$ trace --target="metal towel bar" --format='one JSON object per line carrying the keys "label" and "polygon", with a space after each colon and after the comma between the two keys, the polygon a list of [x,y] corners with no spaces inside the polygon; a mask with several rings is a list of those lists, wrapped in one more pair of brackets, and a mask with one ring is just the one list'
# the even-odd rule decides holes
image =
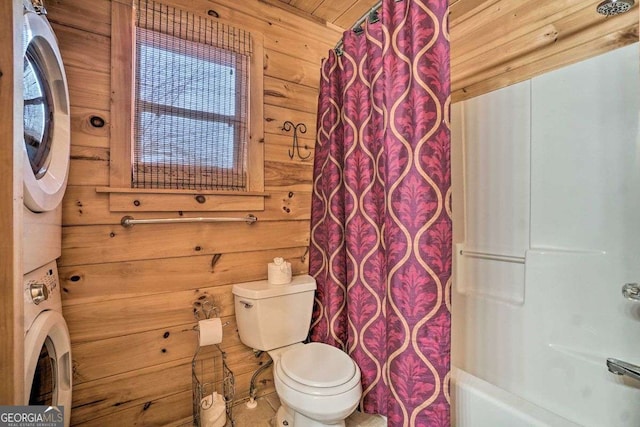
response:
{"label": "metal towel bar", "polygon": [[169,218],[147,219],[135,219],[131,216],[124,216],[121,220],[121,225],[124,227],[131,227],[136,224],[158,224],[181,223],[194,223],[198,222],[202,223],[219,222],[245,222],[248,224],[254,224],[258,219],[255,215],[250,214],[243,218],[224,218],[206,217],[184,218]]}

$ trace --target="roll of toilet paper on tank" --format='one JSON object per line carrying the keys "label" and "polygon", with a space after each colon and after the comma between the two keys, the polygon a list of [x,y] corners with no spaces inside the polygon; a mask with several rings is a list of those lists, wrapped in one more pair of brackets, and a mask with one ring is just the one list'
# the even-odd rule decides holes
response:
{"label": "roll of toilet paper on tank", "polygon": [[217,344],[221,343],[223,336],[221,318],[212,318],[208,319],[199,321],[199,345],[202,346]]}
{"label": "roll of toilet paper on tank", "polygon": [[282,285],[287,284],[291,282],[292,276],[291,263],[287,262],[283,258],[277,257],[279,258],[274,258],[274,262],[268,264],[268,283],[272,285]]}
{"label": "roll of toilet paper on tank", "polygon": [[201,400],[200,421],[201,427],[223,427],[226,423],[226,407],[224,399],[221,395],[216,392],[205,397]]}

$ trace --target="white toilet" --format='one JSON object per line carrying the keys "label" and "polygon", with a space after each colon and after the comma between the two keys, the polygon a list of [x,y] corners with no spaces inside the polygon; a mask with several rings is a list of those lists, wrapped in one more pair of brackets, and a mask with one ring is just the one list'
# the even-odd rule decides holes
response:
{"label": "white toilet", "polygon": [[282,404],[277,414],[278,426],[300,427],[323,426],[345,426],[344,420],[356,409],[362,393],[360,369],[347,354],[332,346],[320,343],[303,344],[309,329],[316,286],[315,280],[309,275],[294,276],[291,283],[286,285],[269,285],[266,280],[233,285],[236,318],[241,341],[246,345],[258,350],[267,351],[274,362],[274,379],[277,393]]}

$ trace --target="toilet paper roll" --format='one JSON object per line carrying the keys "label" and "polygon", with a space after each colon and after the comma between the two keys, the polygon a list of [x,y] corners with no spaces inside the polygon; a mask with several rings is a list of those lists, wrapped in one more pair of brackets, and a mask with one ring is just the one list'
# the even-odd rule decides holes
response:
{"label": "toilet paper roll", "polygon": [[199,345],[204,346],[222,343],[223,334],[222,329],[222,323],[220,318],[213,318],[199,321]]}
{"label": "toilet paper roll", "polygon": [[291,282],[292,276],[291,263],[286,261],[282,258],[275,258],[273,262],[268,264],[268,283],[272,285],[282,285],[287,284]]}
{"label": "toilet paper roll", "polygon": [[215,391],[212,395],[208,395],[201,400],[200,421],[201,427],[223,427],[226,423],[226,408],[224,398]]}

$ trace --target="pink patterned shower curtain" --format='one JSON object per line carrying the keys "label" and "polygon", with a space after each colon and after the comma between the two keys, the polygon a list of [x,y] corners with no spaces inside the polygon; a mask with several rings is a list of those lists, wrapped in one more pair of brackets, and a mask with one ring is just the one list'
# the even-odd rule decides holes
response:
{"label": "pink patterned shower curtain", "polygon": [[342,56],[332,52],[323,63],[318,114],[318,131],[314,164],[310,257],[310,272],[319,283],[310,338],[342,348],[356,361],[362,371],[363,395],[361,410],[386,415],[390,426],[449,426],[450,314],[450,290],[452,230],[450,210],[449,47],[447,28],[448,0],[383,0],[379,23],[368,23],[363,34],[345,33]]}

